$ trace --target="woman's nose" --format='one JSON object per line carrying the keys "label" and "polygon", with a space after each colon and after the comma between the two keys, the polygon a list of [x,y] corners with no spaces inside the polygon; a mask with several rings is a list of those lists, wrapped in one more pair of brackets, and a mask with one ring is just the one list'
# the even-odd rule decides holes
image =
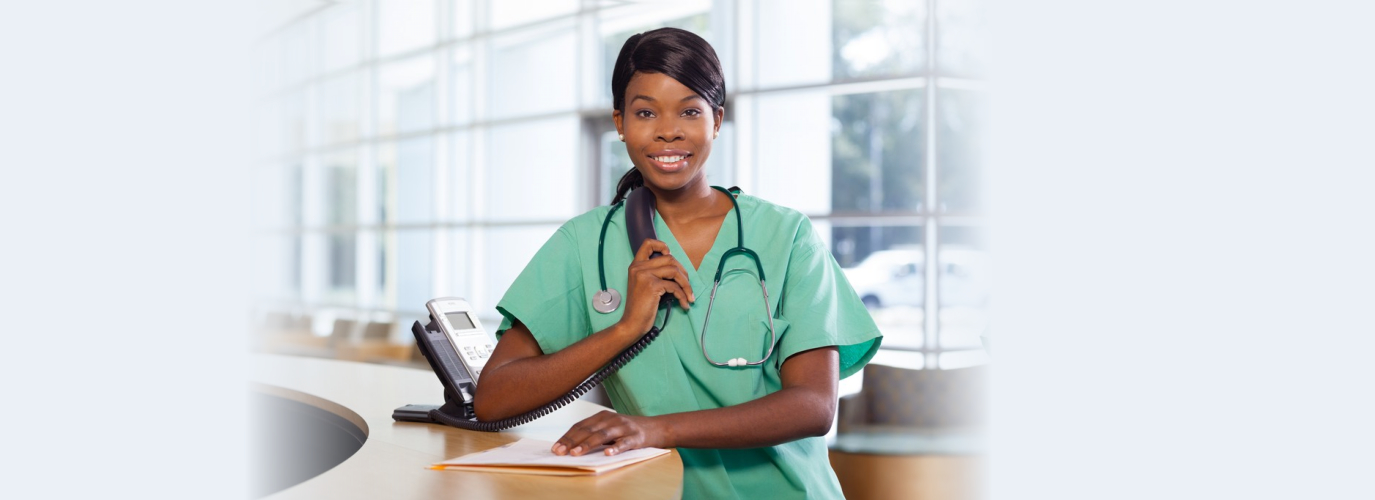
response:
{"label": "woman's nose", "polygon": [[663,123],[657,131],[656,138],[659,140],[666,142],[672,142],[678,140],[683,139],[683,130],[679,125],[676,120],[665,120],[666,123]]}

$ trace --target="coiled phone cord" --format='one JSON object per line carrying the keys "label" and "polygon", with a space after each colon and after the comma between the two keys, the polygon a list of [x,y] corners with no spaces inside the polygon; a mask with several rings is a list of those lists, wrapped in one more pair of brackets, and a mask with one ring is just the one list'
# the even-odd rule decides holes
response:
{"label": "coiled phone cord", "polygon": [[429,412],[430,418],[443,424],[463,429],[487,432],[495,432],[514,427],[536,420],[574,401],[592,389],[606,378],[620,369],[656,339],[663,327],[667,325],[672,309],[671,304],[666,311],[663,325],[653,327],[643,336],[615,358],[611,362],[568,393],[554,401],[522,414],[498,420],[486,422],[455,417],[436,409]]}

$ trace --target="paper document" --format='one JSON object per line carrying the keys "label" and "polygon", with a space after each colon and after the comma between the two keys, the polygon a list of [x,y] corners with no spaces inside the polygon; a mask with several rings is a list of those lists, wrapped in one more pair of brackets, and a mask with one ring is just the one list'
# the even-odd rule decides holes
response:
{"label": "paper document", "polygon": [[651,459],[669,453],[669,450],[657,448],[642,448],[608,456],[599,450],[580,456],[559,456],[550,451],[555,442],[531,439],[522,439],[514,443],[448,460],[435,464],[431,468],[441,470],[460,470],[569,476],[578,475],[593,475]]}

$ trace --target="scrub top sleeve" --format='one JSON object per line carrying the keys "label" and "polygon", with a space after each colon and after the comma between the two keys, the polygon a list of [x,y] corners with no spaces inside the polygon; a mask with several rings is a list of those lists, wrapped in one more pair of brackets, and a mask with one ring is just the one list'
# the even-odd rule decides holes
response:
{"label": "scrub top sleeve", "polygon": [[788,264],[783,293],[783,316],[791,325],[778,344],[784,360],[796,353],[825,346],[838,346],[840,378],[845,378],[857,372],[874,356],[880,345],[882,334],[839,266],[823,243],[810,232],[810,223],[804,223],[807,234],[802,235]]}
{"label": "scrub top sleeve", "polygon": [[586,337],[590,329],[583,292],[581,264],[575,241],[565,225],[559,229],[537,252],[497,304],[497,310],[504,317],[496,334],[499,339],[518,319],[528,328],[537,341],[544,354],[556,352]]}

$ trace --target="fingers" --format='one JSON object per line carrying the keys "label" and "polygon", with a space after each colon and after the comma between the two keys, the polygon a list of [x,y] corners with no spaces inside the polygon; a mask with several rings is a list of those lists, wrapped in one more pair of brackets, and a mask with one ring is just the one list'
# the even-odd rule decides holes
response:
{"label": "fingers", "polygon": [[669,255],[669,249],[667,244],[660,240],[652,239],[646,239],[637,251],[634,258],[635,261],[645,261],[650,260],[650,255],[656,251],[664,255]]}
{"label": "fingers", "polygon": [[582,444],[591,436],[593,431],[604,426],[604,422],[618,414],[606,411],[602,411],[575,424],[562,436],[557,440],[551,451],[558,456],[567,454],[578,455],[587,450]]}
{"label": "fingers", "polygon": [[665,267],[643,270],[658,279],[650,285],[657,295],[661,296],[665,293],[671,294],[677,298],[680,306],[686,310],[695,299],[690,293],[691,287],[689,280],[680,267]]}
{"label": "fingers", "polygon": [[603,452],[607,455],[613,455],[636,449],[642,448],[644,439],[641,434],[635,433],[621,436],[611,443]]}
{"label": "fingers", "polygon": [[[651,276],[664,280],[673,282],[674,286],[665,286],[660,289],[651,284],[651,291],[658,292],[655,296],[660,296],[664,293],[673,293],[685,310],[690,308],[690,304],[695,302],[695,296],[685,267],[675,258],[670,255],[668,247],[665,243],[659,240],[648,239],[640,248],[629,270],[632,276],[648,272]],[[670,257],[666,259],[649,259],[648,254],[657,251]]]}
{"label": "fingers", "polygon": [[680,297],[680,301],[695,302],[695,295],[693,295],[691,284],[685,268],[676,260],[671,257],[668,259],[655,259],[669,261],[654,267],[647,268],[646,271],[662,279],[671,281],[678,285],[681,290],[687,295],[684,297]]}
{"label": "fingers", "polygon": [[613,445],[605,454],[614,454],[637,446],[643,439],[637,436],[635,429],[624,416],[610,412],[602,412],[576,424],[556,442],[551,451],[557,455],[566,455],[578,456],[586,454],[606,445]]}

